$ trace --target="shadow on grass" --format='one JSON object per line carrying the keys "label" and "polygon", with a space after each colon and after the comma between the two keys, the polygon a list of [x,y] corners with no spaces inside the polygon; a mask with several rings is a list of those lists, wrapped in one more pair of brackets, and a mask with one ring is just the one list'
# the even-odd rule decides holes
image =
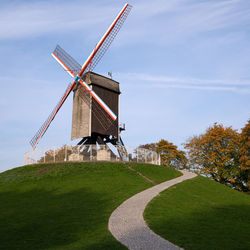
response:
{"label": "shadow on grass", "polygon": [[58,194],[54,191],[39,190],[37,189],[24,192],[0,192],[0,249],[46,249],[50,248],[67,249],[96,249],[90,246],[95,246],[100,249],[104,240],[104,246],[107,245],[107,249],[119,249],[123,247],[111,237],[107,229],[104,236],[103,232],[107,226],[106,216],[108,212],[106,208],[108,207],[108,200],[103,198],[103,194],[94,192],[82,188],[71,192]]}
{"label": "shadow on grass", "polygon": [[[164,237],[171,242],[187,250],[190,249],[227,249],[225,250],[234,249],[250,249],[250,237],[249,239],[250,228],[249,219],[250,207],[246,205],[241,205],[219,206],[213,205],[215,206],[206,210],[205,209],[195,213],[189,213],[183,210],[183,214],[179,213],[179,216],[167,216],[168,212],[166,210],[166,219],[159,219],[155,218],[154,222],[149,223],[150,226],[155,232]],[[146,217],[150,218],[150,213],[148,213]]]}

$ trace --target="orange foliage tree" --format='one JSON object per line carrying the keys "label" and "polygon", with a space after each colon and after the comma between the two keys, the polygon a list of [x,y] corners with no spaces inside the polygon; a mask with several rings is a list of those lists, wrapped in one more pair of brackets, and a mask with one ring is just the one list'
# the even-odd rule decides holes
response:
{"label": "orange foliage tree", "polygon": [[184,151],[180,150],[177,149],[177,146],[172,143],[167,141],[168,140],[161,139],[157,144],[156,151],[160,154],[161,158],[161,164],[164,165],[173,167],[178,169],[182,169],[187,167],[187,159]]}
{"label": "orange foliage tree", "polygon": [[199,173],[202,173],[210,177],[216,181],[230,186],[238,189],[244,191],[245,185],[241,180],[240,153],[241,144],[240,135],[237,131],[232,129],[232,127],[223,127],[223,125],[215,123],[214,125],[208,128],[204,134],[190,138],[185,145],[188,152],[190,163]]}

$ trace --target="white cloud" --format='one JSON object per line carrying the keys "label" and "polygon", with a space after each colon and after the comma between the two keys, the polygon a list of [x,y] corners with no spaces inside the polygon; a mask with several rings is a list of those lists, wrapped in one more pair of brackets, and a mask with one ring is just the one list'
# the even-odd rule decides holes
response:
{"label": "white cloud", "polygon": [[57,32],[61,32],[65,33],[79,30],[83,31],[91,27],[91,28],[96,27],[96,25],[106,21],[110,19],[110,15],[113,13],[113,9],[108,6],[103,6],[99,7],[94,4],[82,3],[79,2],[78,7],[76,7],[77,3],[72,4],[72,2],[59,2],[48,2],[18,3],[14,5],[9,4],[1,7],[0,12],[0,39],[6,39],[27,38],[30,36],[40,36],[48,33]]}
{"label": "white cloud", "polygon": [[[175,0],[159,0],[151,1],[148,0],[144,1],[134,1],[134,7],[128,21],[129,25],[122,34],[123,41],[131,43],[139,40],[142,41],[146,37],[148,41],[153,41],[159,43],[172,41],[184,37],[196,35],[200,33],[209,32],[230,27],[237,27],[240,25],[249,24],[250,18],[250,6],[246,4],[244,0],[205,1]],[[82,32],[91,29],[98,29],[99,24],[111,22],[113,18],[121,7],[121,3],[112,4],[108,2],[100,4],[96,2],[77,1],[63,2],[52,1],[48,2],[27,2],[5,5],[0,8],[0,39],[7,39],[26,38],[30,36],[39,36],[55,32],[67,33],[74,31]]]}
{"label": "white cloud", "polygon": [[[225,30],[229,28],[233,29],[235,28],[238,34],[240,29],[245,29],[245,25],[249,25],[250,17],[250,5],[241,0],[237,1],[233,0],[217,1],[204,1],[176,0],[163,1],[161,0],[156,0],[152,2],[146,1],[136,2],[129,21],[129,29],[122,33],[123,41],[132,43],[135,42],[148,42],[160,44],[178,42],[184,42],[183,39],[200,36],[207,32],[211,37],[211,32]],[[219,35],[223,37],[222,34]]]}
{"label": "white cloud", "polygon": [[191,78],[179,77],[157,76],[146,74],[134,73],[130,73],[126,74],[124,73],[116,74],[117,78],[126,80],[131,83],[137,82],[137,84],[144,84],[144,87],[151,88],[173,88],[190,89],[194,89],[206,91],[206,90],[211,91],[229,91],[248,94],[250,93],[250,80],[238,80],[206,79]]}

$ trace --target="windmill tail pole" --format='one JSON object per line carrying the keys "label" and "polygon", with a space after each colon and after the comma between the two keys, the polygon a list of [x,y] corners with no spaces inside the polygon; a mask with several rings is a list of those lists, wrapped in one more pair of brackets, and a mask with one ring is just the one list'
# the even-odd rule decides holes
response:
{"label": "windmill tail pole", "polygon": [[110,26],[97,45],[83,65],[81,70],[78,75],[80,77],[84,72],[91,62],[93,58],[96,54],[104,42],[105,40],[108,36],[118,21],[129,5],[128,3],[126,4],[125,4],[123,8],[120,12],[116,18]]}

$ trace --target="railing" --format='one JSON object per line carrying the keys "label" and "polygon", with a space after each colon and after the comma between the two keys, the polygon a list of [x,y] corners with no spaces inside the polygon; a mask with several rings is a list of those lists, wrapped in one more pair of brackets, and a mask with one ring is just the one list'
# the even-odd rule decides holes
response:
{"label": "railing", "polygon": [[24,165],[34,164],[39,163],[64,162],[72,162],[95,161],[109,161],[122,162],[120,161],[129,162],[136,162],[153,164],[157,165],[161,165],[160,155],[156,152],[141,148],[131,148],[123,146],[108,146],[104,145],[98,146],[94,145],[74,146],[69,146],[65,145],[58,148],[54,147],[49,149],[36,149],[32,151],[26,152],[24,155]]}

